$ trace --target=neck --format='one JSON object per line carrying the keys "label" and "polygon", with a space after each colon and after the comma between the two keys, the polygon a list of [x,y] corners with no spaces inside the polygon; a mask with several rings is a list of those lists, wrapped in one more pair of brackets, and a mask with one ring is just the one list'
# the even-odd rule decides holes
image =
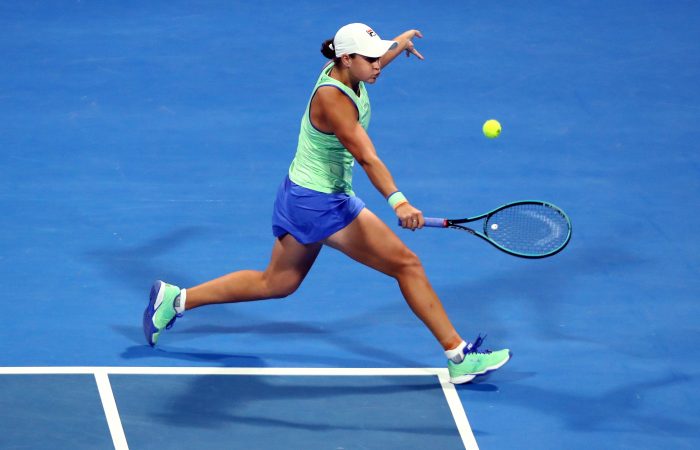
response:
{"label": "neck", "polygon": [[329,75],[331,77],[339,81],[351,89],[355,92],[359,92],[359,80],[354,80],[347,68],[343,68],[338,66],[339,65],[334,65]]}

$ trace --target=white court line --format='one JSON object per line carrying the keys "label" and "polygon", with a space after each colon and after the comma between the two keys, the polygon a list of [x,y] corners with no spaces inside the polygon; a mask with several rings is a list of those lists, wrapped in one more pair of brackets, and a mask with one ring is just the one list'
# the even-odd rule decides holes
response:
{"label": "white court line", "polygon": [[96,369],[94,375],[97,383],[98,389],[103,406],[115,450],[128,450],[128,446],[125,435],[119,415],[116,403],[107,372],[100,369]]}
{"label": "white court line", "polygon": [[269,368],[245,368],[169,367],[77,367],[0,367],[0,375],[59,374],[94,374],[98,387],[116,450],[127,450],[128,447],[109,380],[108,375],[232,375],[274,376],[437,376],[461,438],[466,450],[478,450],[478,446],[458,394],[453,384],[449,382],[449,374],[446,368]]}
{"label": "white court line", "polygon": [[440,383],[456,424],[466,450],[478,450],[478,446],[468,420],[455,386],[449,380],[449,374],[446,370],[438,375]]}
{"label": "white court line", "polygon": [[93,374],[97,371],[118,375],[220,375],[303,376],[434,376],[447,372],[447,368],[283,368],[261,367],[220,368],[202,367],[102,367],[85,367],[77,366],[63,367],[57,366],[55,367],[0,367],[0,374]]}

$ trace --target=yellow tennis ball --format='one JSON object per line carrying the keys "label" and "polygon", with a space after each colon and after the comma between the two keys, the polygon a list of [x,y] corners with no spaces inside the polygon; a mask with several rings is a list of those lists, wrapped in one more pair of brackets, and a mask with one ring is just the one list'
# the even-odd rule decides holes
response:
{"label": "yellow tennis ball", "polygon": [[490,119],[485,122],[483,126],[483,132],[486,137],[491,138],[496,138],[500,134],[502,129],[500,123],[494,119]]}

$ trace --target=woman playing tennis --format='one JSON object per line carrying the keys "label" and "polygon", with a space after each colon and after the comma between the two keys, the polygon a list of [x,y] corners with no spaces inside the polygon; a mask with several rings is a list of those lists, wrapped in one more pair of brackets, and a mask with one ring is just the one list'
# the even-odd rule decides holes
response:
{"label": "woman playing tennis", "polygon": [[155,345],[162,331],[171,327],[184,311],[205,305],[287,297],[294,292],[304,279],[324,245],[334,248],[350,257],[395,279],[408,305],[430,330],[445,351],[452,383],[464,383],[504,365],[510,358],[510,350],[478,351],[482,338],[468,344],[457,333],[429,282],[419,259],[386,224],[370,211],[352,190],[352,171],[355,160],[364,169],[375,188],[386,198],[404,228],[414,230],[424,225],[423,215],[398,189],[390,172],[379,157],[367,132],[371,109],[365,84],[373,84],[387,65],[403,52],[424,59],[413,45],[412,38],[422,36],[418,30],[406,31],[392,41],[383,40],[367,25],[356,23],[341,27],[333,38],[323,43],[322,52],[330,61],[322,70],[313,90],[303,119],[296,153],[287,175],[279,187],[273,209],[272,228],[275,239],[269,264],[264,272],[249,270],[237,271],[186,290],[157,280],[153,286],[143,320],[145,335],[150,345]]}

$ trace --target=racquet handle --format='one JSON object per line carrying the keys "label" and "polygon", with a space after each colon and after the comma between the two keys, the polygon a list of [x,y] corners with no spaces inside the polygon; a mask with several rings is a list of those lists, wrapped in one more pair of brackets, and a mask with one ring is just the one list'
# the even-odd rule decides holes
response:
{"label": "racquet handle", "polygon": [[[432,227],[443,228],[447,227],[447,220],[442,218],[424,217],[425,224],[424,226],[428,227]],[[399,218],[398,223],[401,226],[401,222]]]}
{"label": "racquet handle", "polygon": [[447,227],[447,220],[442,218],[424,217],[425,222],[425,226],[430,227],[437,227],[442,228]]}

